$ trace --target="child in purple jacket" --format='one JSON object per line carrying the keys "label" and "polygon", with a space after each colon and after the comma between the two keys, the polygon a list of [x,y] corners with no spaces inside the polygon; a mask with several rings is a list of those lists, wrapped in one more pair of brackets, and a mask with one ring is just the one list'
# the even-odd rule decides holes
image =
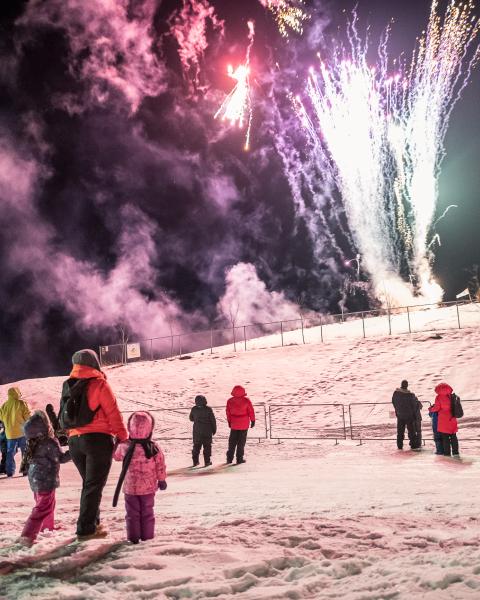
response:
{"label": "child in purple jacket", "polygon": [[124,488],[126,515],[127,537],[133,544],[154,538],[155,517],[154,512],[154,500],[157,489],[165,490],[167,486],[166,480],[166,467],[163,452],[155,442],[151,439],[154,427],[154,420],[151,414],[147,412],[135,412],[130,417],[128,423],[129,440],[118,445],[114,453],[114,460],[123,461],[122,470],[114,496],[113,506],[116,506],[123,481],[125,481]]}

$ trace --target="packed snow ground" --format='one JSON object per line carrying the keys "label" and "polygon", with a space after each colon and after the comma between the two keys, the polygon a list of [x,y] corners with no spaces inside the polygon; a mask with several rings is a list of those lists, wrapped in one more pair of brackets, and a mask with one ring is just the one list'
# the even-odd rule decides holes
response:
{"label": "packed snow ground", "polygon": [[[111,508],[111,501],[120,466],[114,465],[103,501],[103,519],[111,531],[108,539],[80,544],[71,543],[78,505],[79,478],[72,464],[62,466],[57,513],[60,529],[51,535],[43,534],[34,548],[19,550],[14,543],[34,501],[25,478],[0,479],[0,566],[5,559],[14,563],[0,581],[0,597],[77,599],[118,598],[270,598],[344,598],[348,600],[381,600],[391,598],[459,599],[480,597],[480,517],[477,510],[480,493],[480,445],[466,422],[459,434],[462,461],[434,456],[432,444],[428,440],[423,453],[396,452],[394,440],[385,442],[326,441],[248,441],[245,465],[223,467],[226,440],[221,436],[214,444],[214,468],[190,471],[189,441],[160,441],[165,451],[169,474],[167,491],[157,493],[157,536],[153,541],[133,546],[125,542],[123,507]],[[123,409],[189,407],[196,393],[204,393],[212,406],[223,406],[234,383],[242,383],[255,403],[304,406],[280,413],[277,425],[297,436],[310,424],[313,403],[358,403],[358,419],[372,419],[371,407],[361,409],[361,402],[390,402],[392,390],[406,376],[422,401],[434,401],[433,385],[446,379],[464,399],[480,398],[480,383],[478,378],[480,330],[473,329],[406,336],[335,340],[322,344],[259,350],[235,355],[224,351],[212,356],[196,355],[190,359],[139,363],[108,370],[108,376]],[[49,401],[57,403],[62,377],[19,382],[33,406],[43,407]],[[165,424],[158,412],[159,430],[187,436],[186,411],[175,411],[176,419]],[[380,416],[376,412],[371,425],[377,428],[383,418],[384,431],[391,437],[389,408],[386,404]],[[318,430],[327,427],[333,413],[318,406]],[[479,414],[476,403],[468,403],[465,420]],[[462,435],[475,440],[462,443]]]}

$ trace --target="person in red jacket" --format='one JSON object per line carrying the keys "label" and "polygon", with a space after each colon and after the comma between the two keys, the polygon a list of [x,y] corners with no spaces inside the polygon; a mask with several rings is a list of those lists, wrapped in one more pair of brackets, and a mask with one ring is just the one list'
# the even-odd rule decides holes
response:
{"label": "person in red jacket", "polygon": [[102,372],[98,357],[95,351],[87,349],[76,352],[72,358],[73,367],[69,377],[75,379],[90,379],[87,390],[87,398],[89,407],[92,411],[96,411],[91,422],[84,426],[68,430],[68,440],[71,457],[83,481],[80,503],[80,508],[76,532],[79,539],[89,539],[95,537],[105,537],[108,533],[100,525],[100,506],[103,490],[111,468],[114,446],[114,436],[121,442],[128,440],[128,434],[112,390],[106,379],[106,375]]}
{"label": "person in red jacket", "polygon": [[457,419],[452,416],[451,403],[451,395],[453,390],[449,384],[441,383],[435,387],[436,397],[434,405],[429,410],[430,413],[438,412],[438,421],[437,430],[441,434],[442,438],[444,455],[458,457],[459,455],[459,446],[456,434],[458,427]]}
{"label": "person in red jacket", "polygon": [[231,464],[236,450],[236,460],[237,464],[244,463],[244,450],[246,442],[249,425],[253,428],[255,425],[255,414],[252,403],[246,395],[245,389],[241,386],[237,385],[232,389],[232,396],[227,402],[226,409],[226,413],[228,424],[231,429],[229,439],[227,455],[227,463]]}

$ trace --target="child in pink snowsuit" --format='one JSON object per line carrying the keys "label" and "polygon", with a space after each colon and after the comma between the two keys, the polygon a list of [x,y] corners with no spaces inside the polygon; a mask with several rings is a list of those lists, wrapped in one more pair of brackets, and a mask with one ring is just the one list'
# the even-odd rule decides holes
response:
{"label": "child in pink snowsuit", "polygon": [[142,540],[154,539],[155,518],[154,513],[154,500],[157,489],[165,490],[167,486],[166,480],[166,467],[163,453],[156,443],[151,440],[155,420],[149,412],[135,412],[130,417],[128,423],[129,440],[118,445],[114,453],[114,460],[123,461],[122,472],[114,495],[113,506],[116,506],[123,481],[125,480],[124,489],[126,513],[127,539],[135,544]]}

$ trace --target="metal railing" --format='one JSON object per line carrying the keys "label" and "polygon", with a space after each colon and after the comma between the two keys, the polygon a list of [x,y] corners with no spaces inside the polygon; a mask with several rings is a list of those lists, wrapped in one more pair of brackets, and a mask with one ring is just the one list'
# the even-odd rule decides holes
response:
{"label": "metal railing", "polygon": [[[350,437],[352,440],[365,441],[388,441],[395,440],[397,435],[397,421],[392,402],[382,402],[380,403],[356,403],[348,405]],[[480,400],[473,399],[461,401],[464,408],[465,416],[458,419],[459,435],[461,441],[480,441]],[[422,411],[422,440],[433,441],[433,431],[427,409]],[[426,405],[431,406],[431,402],[422,402]],[[474,407],[469,409],[467,406]]]}
{"label": "metal railing", "polygon": [[[147,410],[154,417],[155,421],[153,435],[163,440],[192,440],[192,422],[188,419],[192,407],[179,407],[160,409],[153,409],[145,407],[143,410]],[[249,430],[248,439],[261,440],[268,439],[267,410],[265,404],[254,404],[256,420],[255,427]],[[229,430],[225,412],[225,406],[210,406],[215,412],[217,427],[217,432],[214,439],[224,439],[228,438]],[[126,422],[132,413],[137,411],[122,411]],[[142,410],[140,406],[137,410]]]}
{"label": "metal railing", "polygon": [[[254,404],[256,415],[256,427],[249,430],[249,439],[259,440],[336,440],[378,441],[395,441],[397,436],[397,420],[392,402],[369,403],[353,403],[346,406],[338,403],[322,404],[272,404],[267,407],[264,403]],[[163,409],[148,409],[155,419],[154,435],[164,440],[192,440],[192,424],[189,420],[190,408],[178,407]],[[465,414],[458,422],[460,443],[468,441],[480,441],[480,399],[462,400]],[[214,439],[228,439],[229,431],[225,413],[225,406],[212,406],[217,420],[217,433]],[[423,410],[422,439],[433,443],[433,432],[427,410]],[[121,411],[126,418],[136,411]],[[347,408],[349,420],[348,426],[346,420]],[[431,402],[422,402],[430,407]]]}
{"label": "metal railing", "polygon": [[[270,434],[270,439],[280,440],[297,439],[309,440],[322,439],[347,439],[347,430],[345,416],[345,408],[343,404],[324,404],[284,405],[269,405],[268,415]],[[301,420],[299,428],[298,416],[309,421],[302,426]],[[274,427],[274,419],[278,420]]]}
{"label": "metal railing", "polygon": [[176,357],[180,359],[193,352],[203,352],[213,354],[215,348],[228,346],[234,353],[261,348],[324,342],[345,337],[365,337],[424,332],[466,327],[480,327],[480,306],[478,302],[462,301],[455,302],[399,307],[332,315],[314,315],[302,316],[296,319],[231,326],[194,332],[177,333],[140,340],[134,343],[126,343],[100,346],[100,359],[103,366],[108,366],[143,360],[156,360]]}

